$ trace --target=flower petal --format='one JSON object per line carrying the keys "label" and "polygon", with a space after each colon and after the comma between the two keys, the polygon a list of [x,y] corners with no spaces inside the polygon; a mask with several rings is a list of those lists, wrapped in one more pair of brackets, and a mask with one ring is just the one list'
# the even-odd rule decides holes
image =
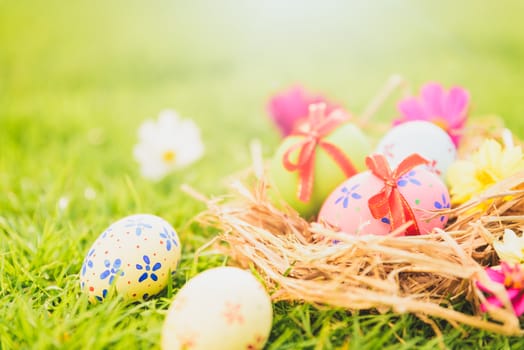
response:
{"label": "flower petal", "polygon": [[486,268],[485,270],[491,280],[495,282],[503,284],[505,276],[504,275],[501,271],[496,270],[492,268]]}
{"label": "flower petal", "polygon": [[146,121],[142,123],[138,130],[138,136],[140,140],[148,140],[155,137],[156,131],[156,125],[154,121],[152,120],[146,120]]}
{"label": "flower petal", "polygon": [[[144,177],[154,181],[158,181],[174,170],[184,167],[199,159],[204,154],[204,146],[201,139],[200,130],[196,124],[191,120],[181,119],[175,111],[169,110],[165,110],[160,113],[157,121],[147,121],[142,124],[139,129],[139,143],[134,147],[133,152],[135,158],[141,167],[141,172]],[[173,154],[170,158],[166,159],[168,152]]]}
{"label": "flower petal", "polygon": [[154,181],[158,181],[165,177],[169,172],[169,169],[161,164],[153,164],[145,165],[141,167],[141,172],[142,176],[150,180]]}
{"label": "flower petal", "polygon": [[454,143],[455,147],[458,147],[460,143],[462,136],[461,134],[455,132],[455,130],[451,129],[448,134],[451,138],[453,143]]}
{"label": "flower petal", "polygon": [[407,121],[420,120],[428,120],[428,116],[424,109],[416,98],[411,97],[403,100],[398,103],[397,107],[400,112],[404,117],[402,120],[403,122]]}
{"label": "flower petal", "polygon": [[436,83],[428,83],[422,87],[421,92],[422,101],[424,108],[426,112],[429,117],[438,117],[442,118],[447,119],[445,113],[443,106],[445,99],[445,92],[443,88],[440,84]]}
{"label": "flower petal", "polygon": [[122,261],[120,261],[122,260],[118,258],[114,261],[113,266],[113,268],[118,270],[121,266]]}
{"label": "flower petal", "polygon": [[446,177],[450,185],[450,193],[452,198],[452,202],[457,204],[465,202],[481,192],[483,188],[476,176],[476,167],[474,161],[459,160],[452,163],[447,172]]}
{"label": "flower petal", "polygon": [[308,113],[309,103],[310,101],[302,87],[298,86],[294,86],[288,90],[274,96],[270,100],[267,108],[270,116],[280,130],[283,136],[290,134],[295,124],[299,119],[307,117]]}
{"label": "flower petal", "polygon": [[161,268],[161,264],[162,263],[159,262],[155,263],[155,264],[152,269],[152,271],[156,271]]}
{"label": "flower petal", "polygon": [[146,278],[147,280],[148,275],[148,274],[149,273],[145,272],[139,277],[138,282],[143,282]]}
{"label": "flower petal", "polygon": [[158,114],[158,118],[157,127],[161,130],[177,129],[176,128],[180,118],[178,114],[175,111],[167,109],[162,111]]}
{"label": "flower petal", "polygon": [[514,246],[501,242],[493,242],[493,246],[496,252],[500,259],[508,262],[515,263],[520,263],[523,257],[522,251],[518,249],[518,246]]}
{"label": "flower petal", "polygon": [[448,120],[451,127],[455,128],[463,125],[467,115],[467,109],[469,105],[470,97],[468,91],[460,87],[454,87],[450,89],[446,100],[444,108],[444,114]]}
{"label": "flower petal", "polygon": [[508,296],[510,299],[512,303],[514,311],[517,317],[521,316],[524,312],[524,290],[520,289],[511,289],[509,290],[508,291]]}
{"label": "flower petal", "polygon": [[103,271],[100,275],[100,279],[104,279],[108,277],[110,275],[110,271],[108,270]]}
{"label": "flower petal", "polygon": [[294,87],[275,95],[269,100],[267,107],[268,114],[278,128],[280,129],[282,136],[286,136],[292,133],[297,126],[299,124],[308,117],[310,105],[316,103],[324,103],[326,106],[325,114],[328,115],[333,112],[339,111],[346,114],[338,105],[328,100],[321,95],[313,95],[306,91],[300,86],[294,86]]}

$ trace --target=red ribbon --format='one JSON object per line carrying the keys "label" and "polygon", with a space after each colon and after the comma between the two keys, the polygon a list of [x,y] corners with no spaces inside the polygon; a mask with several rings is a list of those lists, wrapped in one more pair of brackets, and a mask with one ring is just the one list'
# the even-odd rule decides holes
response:
{"label": "red ribbon", "polygon": [[419,235],[420,231],[414,216],[413,210],[399,190],[397,184],[400,178],[411,170],[416,166],[430,163],[426,159],[417,154],[413,154],[402,161],[394,171],[391,171],[385,156],[381,154],[377,154],[366,157],[366,164],[373,174],[384,181],[384,186],[379,193],[371,197],[368,201],[369,208],[374,218],[381,219],[385,217],[389,219],[392,231],[398,228],[408,222],[412,222],[406,230],[406,235]]}
{"label": "red ribbon", "polygon": [[[311,197],[314,179],[314,170],[316,151],[317,146],[323,149],[336,163],[342,170],[347,177],[349,177],[357,173],[355,168],[345,153],[337,146],[324,140],[323,139],[341,125],[349,120],[349,116],[341,111],[335,111],[326,116],[325,114],[326,106],[323,102],[318,104],[313,104],[309,106],[309,116],[307,122],[302,123],[291,135],[297,135],[304,136],[304,138],[291,146],[284,154],[282,159],[284,167],[289,171],[297,171],[299,175],[297,194],[298,199],[303,202],[308,202]],[[298,157],[296,162],[291,161],[291,156],[297,151],[299,152]]]}

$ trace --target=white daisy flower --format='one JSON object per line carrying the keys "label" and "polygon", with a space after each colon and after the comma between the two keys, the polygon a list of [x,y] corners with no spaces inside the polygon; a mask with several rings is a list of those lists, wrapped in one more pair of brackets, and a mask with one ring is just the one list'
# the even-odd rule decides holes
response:
{"label": "white daisy flower", "polygon": [[505,229],[502,242],[498,241],[493,243],[493,247],[494,247],[501,260],[512,263],[524,263],[524,236],[517,236],[513,230],[509,229]]}
{"label": "white daisy flower", "polygon": [[201,158],[204,152],[204,147],[202,142],[199,127],[191,120],[185,119],[181,119],[175,111],[169,110],[163,110],[158,117],[158,121],[150,120],[146,120],[138,129],[139,142],[134,149],[134,157],[140,163],[142,175],[149,179],[157,181],[173,171],[187,166]]}

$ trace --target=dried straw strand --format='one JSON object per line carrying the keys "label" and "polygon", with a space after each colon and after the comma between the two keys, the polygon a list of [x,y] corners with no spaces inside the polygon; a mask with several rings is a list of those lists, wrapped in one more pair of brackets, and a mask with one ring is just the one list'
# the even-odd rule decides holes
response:
{"label": "dried straw strand", "polygon": [[[494,263],[496,258],[490,244],[501,237],[505,227],[520,227],[524,221],[524,214],[514,209],[524,207],[524,191],[514,189],[524,185],[524,173],[520,173],[493,186],[477,198],[449,212],[454,221],[446,230],[436,230],[430,235],[399,237],[394,234],[383,236],[352,236],[331,230],[317,223],[308,223],[288,207],[277,208],[267,200],[266,192],[269,186],[262,177],[251,190],[238,181],[232,186],[237,194],[226,201],[208,200],[208,211],[199,216],[200,222],[222,229],[220,249],[229,254],[239,265],[248,266],[252,263],[264,278],[274,300],[301,300],[320,305],[331,305],[353,310],[374,309],[419,315],[426,323],[434,317],[444,319],[456,326],[461,324],[505,335],[524,335],[503,287],[491,281],[484,271],[484,266]],[[505,301],[505,308],[488,310],[489,317],[480,313],[478,306],[486,299],[474,286],[475,280],[490,288],[500,299]],[[451,301],[463,296],[475,306],[474,314],[467,314],[451,308]],[[473,209],[488,204],[486,211]],[[329,243],[336,239],[338,244]]]}

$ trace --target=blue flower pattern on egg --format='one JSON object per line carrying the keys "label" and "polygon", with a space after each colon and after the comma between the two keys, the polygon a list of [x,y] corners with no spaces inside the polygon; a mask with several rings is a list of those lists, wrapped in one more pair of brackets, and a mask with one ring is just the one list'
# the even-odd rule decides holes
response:
{"label": "blue flower pattern on egg", "polygon": [[88,268],[91,269],[93,268],[94,264],[92,260],[92,255],[94,254],[95,250],[96,249],[91,249],[88,254],[83,264],[82,269],[82,275],[83,277],[86,273]]}
{"label": "blue flower pattern on egg", "polygon": [[124,272],[120,270],[121,265],[122,263],[121,259],[117,258],[113,263],[111,267],[111,261],[106,259],[104,262],[104,265],[106,269],[100,275],[100,279],[104,280],[105,279],[109,277],[109,284],[112,284],[116,276],[124,276]]}
{"label": "blue flower pattern on egg", "polygon": [[162,266],[160,262],[155,263],[152,267],[150,258],[146,255],[143,256],[144,265],[140,264],[136,264],[136,269],[139,270],[145,270],[145,272],[139,277],[138,282],[142,282],[150,278],[154,281],[158,281],[158,277],[155,272],[155,271],[159,270]]}
{"label": "blue flower pattern on egg", "polygon": [[135,233],[138,237],[142,234],[142,230],[145,228],[152,228],[152,225],[149,224],[144,222],[143,218],[130,218],[128,219],[127,219],[125,227],[130,228],[135,228]]}
{"label": "blue flower pattern on egg", "polygon": [[113,231],[113,229],[114,228],[110,227],[109,228],[105,230],[101,236],[102,239],[106,238],[109,233]]}
{"label": "blue flower pattern on egg", "polygon": [[102,302],[107,296],[108,291],[107,289],[103,289],[102,292],[102,296],[98,296],[98,295],[95,296],[96,300],[99,300],[97,301]]}
{"label": "blue flower pattern on egg", "polygon": [[[450,204],[446,197],[447,196],[443,193],[441,196],[441,198],[442,202],[438,201],[435,201],[434,203],[434,207],[439,210],[448,209],[450,208]],[[445,215],[443,215],[439,218],[442,223],[445,219]]]}
{"label": "blue flower pattern on egg", "polygon": [[160,233],[160,237],[163,238],[166,242],[166,247],[167,251],[171,251],[171,249],[175,246],[179,247],[178,246],[177,237],[174,231],[172,230],[168,230],[164,225],[163,230],[164,231]]}
{"label": "blue flower pattern on egg", "polygon": [[401,187],[404,187],[411,183],[417,186],[421,186],[421,182],[415,178],[416,174],[416,172],[417,171],[413,170],[408,173],[404,175],[398,180],[397,185]]}
{"label": "blue flower pattern on egg", "polygon": [[349,204],[349,199],[353,199],[357,200],[362,198],[362,196],[358,193],[356,191],[360,184],[356,184],[349,189],[346,186],[342,187],[341,192],[341,196],[336,199],[335,204],[343,203],[342,204],[343,208],[347,208]]}
{"label": "blue flower pattern on egg", "polygon": [[110,297],[111,285],[116,286],[115,293],[121,295],[126,299],[135,300],[147,300],[158,293],[170,279],[165,276],[176,272],[180,257],[180,249],[181,243],[175,230],[164,220],[153,215],[143,214],[138,214],[119,220],[103,231],[93,244],[85,256],[79,273],[80,277],[80,286],[83,292],[88,294],[91,302],[100,302]]}

